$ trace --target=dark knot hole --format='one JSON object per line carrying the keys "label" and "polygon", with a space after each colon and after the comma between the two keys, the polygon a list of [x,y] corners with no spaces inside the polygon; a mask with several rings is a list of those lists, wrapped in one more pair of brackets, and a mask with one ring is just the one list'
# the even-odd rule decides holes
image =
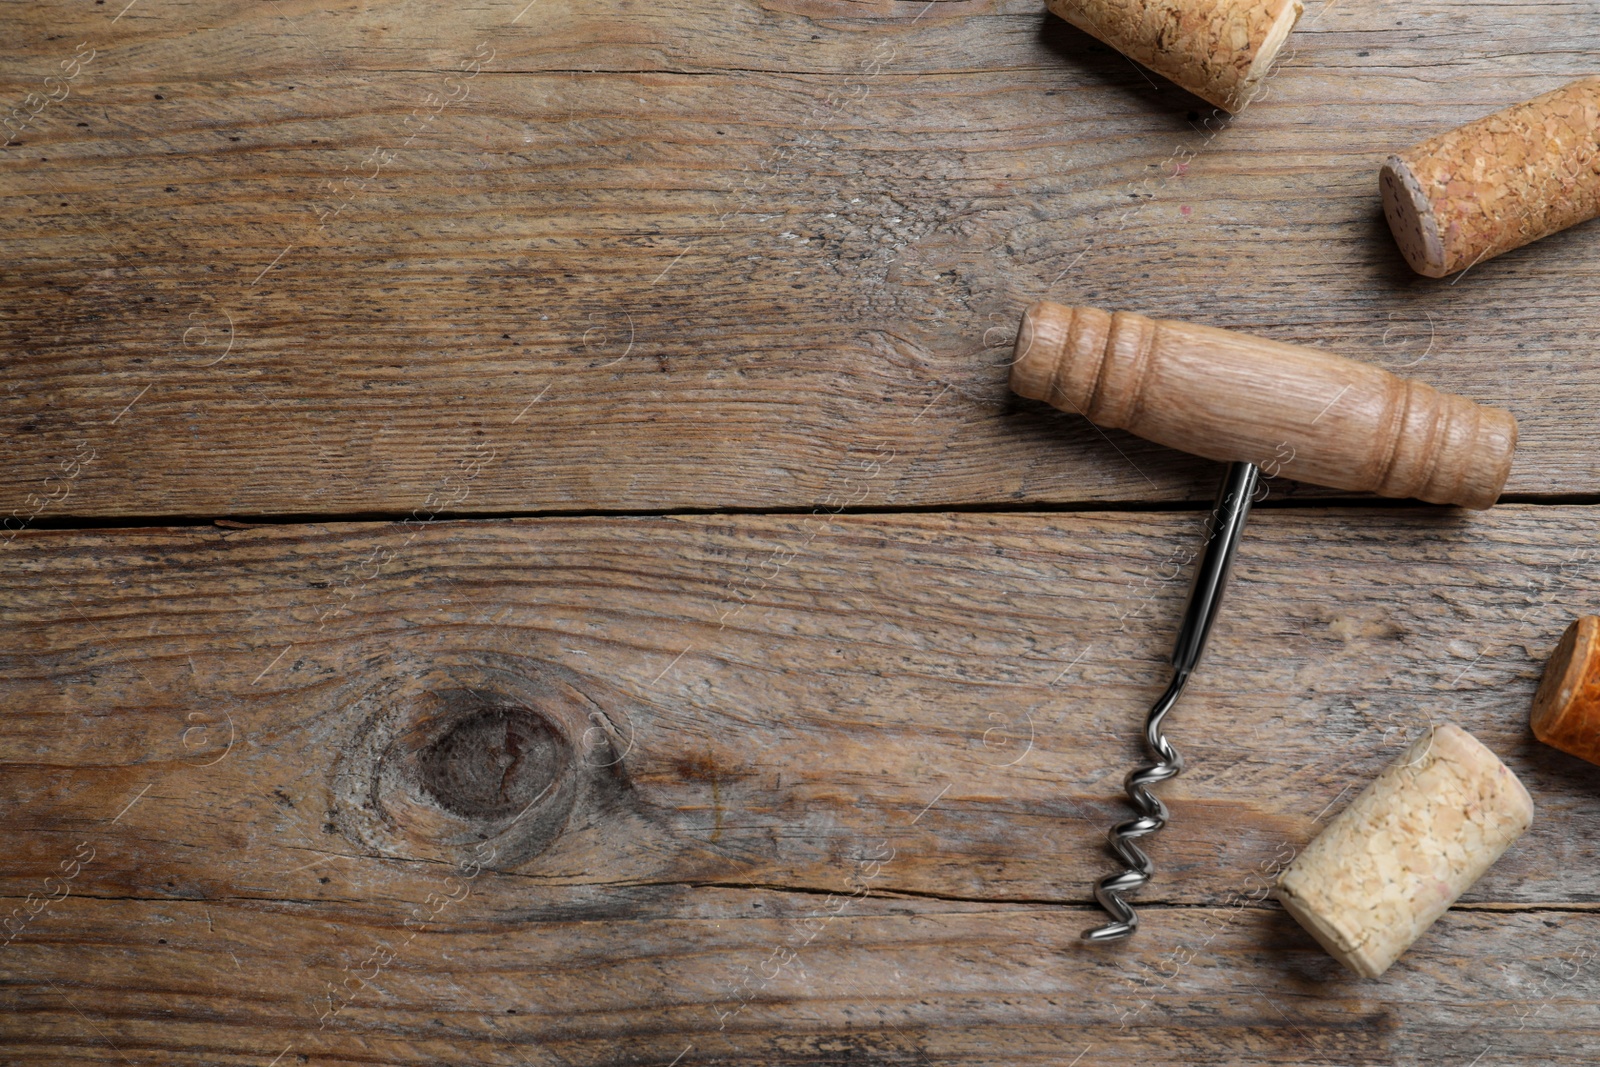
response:
{"label": "dark knot hole", "polygon": [[480,710],[458,721],[419,754],[420,783],[429,796],[444,809],[462,818],[492,820],[513,816],[533,805],[554,788],[567,768],[567,745],[564,737],[542,716],[524,707],[496,706]]}

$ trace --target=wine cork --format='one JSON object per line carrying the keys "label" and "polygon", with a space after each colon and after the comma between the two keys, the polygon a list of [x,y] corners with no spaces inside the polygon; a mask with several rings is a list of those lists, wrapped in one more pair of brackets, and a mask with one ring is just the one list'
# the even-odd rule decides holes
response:
{"label": "wine cork", "polygon": [[1460,727],[1447,724],[1432,729],[1382,773],[1301,852],[1280,878],[1274,896],[1332,956],[1362,977],[1377,978],[1467,890],[1532,823],[1533,805],[1525,788],[1494,754]]}
{"label": "wine cork", "polygon": [[1208,102],[1231,113],[1241,110],[1249,101],[1303,11],[1301,0],[1046,0],[1049,11]]}
{"label": "wine cork", "polygon": [[1589,77],[1431,139],[1388,159],[1379,174],[1384,211],[1403,256],[1415,271],[1429,277],[1442,277],[1600,215],[1600,76]]}
{"label": "wine cork", "polygon": [[1085,416],[1103,428],[1124,428],[1149,440],[1211,459],[1254,462],[1267,473],[1326,486],[1482,509],[1494,504],[1509,474],[1517,437],[1516,420],[1508,413],[1335,354],[1209,327],[1039,301],[1024,313],[1009,379],[1015,392]]}
{"label": "wine cork", "polygon": [[1584,616],[1570,624],[1549,660],[1534,699],[1530,722],[1534,734],[1541,742],[1593,763],[1600,764],[1600,616]]}

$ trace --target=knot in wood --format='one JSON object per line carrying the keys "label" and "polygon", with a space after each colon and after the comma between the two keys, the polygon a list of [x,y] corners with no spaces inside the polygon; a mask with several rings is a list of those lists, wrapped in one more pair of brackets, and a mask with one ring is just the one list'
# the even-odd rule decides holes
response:
{"label": "knot in wood", "polygon": [[536,711],[520,706],[490,706],[457,721],[418,755],[418,779],[423,791],[449,812],[467,819],[494,820],[517,814],[554,790],[570,763],[570,746],[554,726]]}
{"label": "knot in wood", "polygon": [[343,717],[343,729],[332,741],[338,756],[330,778],[336,828],[380,854],[459,862],[478,862],[486,851],[495,858],[484,865],[505,870],[544,852],[559,840],[575,812],[591,826],[620,810],[628,788],[625,761],[633,742],[630,701],[602,681],[537,661],[467,652],[409,662],[403,657],[384,663],[381,676],[367,680]]}

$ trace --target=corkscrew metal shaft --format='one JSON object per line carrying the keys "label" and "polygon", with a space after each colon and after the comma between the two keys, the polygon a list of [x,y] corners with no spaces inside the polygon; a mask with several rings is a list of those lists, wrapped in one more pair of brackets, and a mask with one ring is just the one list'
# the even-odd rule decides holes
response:
{"label": "corkscrew metal shaft", "polygon": [[1126,791],[1140,817],[1115,825],[1108,838],[1111,848],[1127,868],[1097,882],[1094,896],[1113,921],[1083,933],[1084,940],[1099,942],[1125,939],[1137,929],[1137,915],[1123,895],[1147,884],[1154,871],[1150,860],[1134,841],[1159,830],[1168,822],[1168,809],[1150,788],[1181,773],[1183,760],[1161,731],[1163,721],[1180,696],[1201,657],[1219,609],[1231,566],[1259,481],[1259,469],[1252,463],[1236,462],[1229,465],[1208,523],[1206,540],[1171,659],[1174,670],[1171,683],[1149,711],[1145,729],[1145,743],[1154,761],[1130,772],[1125,781]]}

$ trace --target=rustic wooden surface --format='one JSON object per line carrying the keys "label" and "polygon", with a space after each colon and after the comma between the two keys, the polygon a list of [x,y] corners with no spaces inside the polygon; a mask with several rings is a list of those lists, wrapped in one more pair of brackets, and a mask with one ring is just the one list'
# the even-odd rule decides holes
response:
{"label": "rustic wooden surface", "polygon": [[1001,364],[1020,309],[1039,297],[1235,327],[1372,360],[1517,414],[1526,439],[1508,493],[1563,496],[1600,491],[1587,419],[1600,399],[1596,226],[1581,226],[1444,283],[1412,276],[1381,220],[1376,171],[1388,152],[1589,71],[1600,33],[1594,2],[1499,6],[1464,0],[1399,13],[1375,0],[1338,0],[1309,9],[1262,101],[1228,122],[1028,2],[852,5],[831,0],[768,0],[767,5],[478,3],[440,19],[427,7],[138,3],[119,18],[86,3],[9,6],[4,98],[20,102],[85,41],[98,54],[0,158],[7,263],[0,291],[9,514],[84,443],[97,457],[41,517],[404,514],[424,500],[452,461],[442,451],[481,434],[505,440],[500,461],[473,486],[472,512],[808,507],[879,438],[917,465],[917,478],[873,484],[863,506],[1206,498],[1204,466],[1122,434],[1110,436],[1007,396]]}
{"label": "rustic wooden surface", "polygon": [[[1311,4],[1265,99],[1228,121],[1027,3],[850,3],[341,5],[85,2],[5,6],[0,91],[35,117],[0,153],[0,423],[4,432],[0,693],[0,1063],[207,1064],[1555,1063],[1600,1057],[1594,841],[1600,833],[1600,769],[1534,742],[1525,721],[1542,662],[1568,621],[1600,602],[1595,526],[1600,250],[1590,223],[1438,283],[1410,274],[1381,222],[1375,172],[1392,150],[1590,72],[1600,33],[1595,3],[1407,7],[1355,0]],[[1157,691],[1216,467],[1006,395],[1006,352],[1021,308],[1044,296],[1319,344],[1515,412],[1523,440],[1504,504],[1485,514],[1350,499],[1278,479],[1253,521],[1213,648],[1171,725],[1190,770],[1162,789],[1173,810],[1132,943],[1090,950],[1079,943],[1144,710]],[[1410,737],[1434,720],[1458,721],[1505,758],[1535,796],[1534,829],[1380,982],[1351,978],[1263,895],[1277,869]]]}
{"label": "rustic wooden surface", "polygon": [[[1225,622],[1172,731],[1193,769],[1165,789],[1176,823],[1151,846],[1161,877],[1143,894],[1145,929],[1126,947],[1084,948],[1086,884],[1108,867],[1100,835],[1123,810],[1116,794],[1184,592],[1180,566],[1197,514],[609,518],[23,534],[7,561],[17,591],[6,612],[8,899],[42,892],[81,845],[93,854],[4,950],[12,1012],[0,1020],[16,1063],[161,1055],[161,1062],[263,1063],[286,1047],[325,1063],[668,1062],[677,1054],[727,1062],[1061,1061],[1092,1045],[1096,1061],[1411,1062],[1414,1055],[1537,1057],[1596,1044],[1592,842],[1600,830],[1600,770],[1531,740],[1525,719],[1543,657],[1561,632],[1565,602],[1600,597],[1597,551],[1570,543],[1587,508],[1511,505],[1477,516],[1418,509],[1263,509],[1250,533]],[[1335,807],[1433,719],[1457,721],[1504,756],[1537,797],[1536,826],[1381,983],[1352,979],[1262,895],[1267,882]],[[491,740],[452,775],[419,754],[451,729]],[[451,877],[482,840],[494,852],[477,878]]]}

